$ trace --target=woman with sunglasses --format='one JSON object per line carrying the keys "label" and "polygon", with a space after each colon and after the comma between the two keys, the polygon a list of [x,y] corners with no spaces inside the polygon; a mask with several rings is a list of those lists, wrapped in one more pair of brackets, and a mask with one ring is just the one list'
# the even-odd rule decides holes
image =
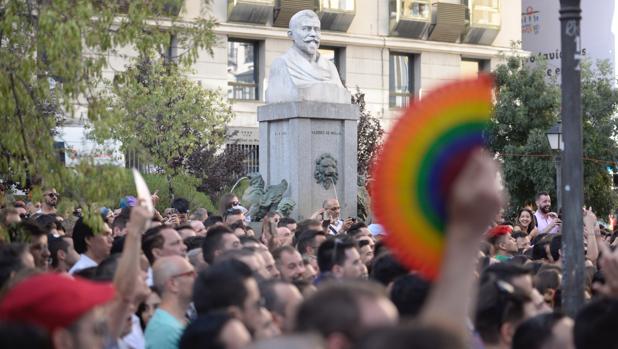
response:
{"label": "woman with sunglasses", "polygon": [[221,216],[224,216],[227,211],[227,210],[240,205],[240,202],[238,198],[235,194],[231,193],[227,193],[221,198],[219,208]]}

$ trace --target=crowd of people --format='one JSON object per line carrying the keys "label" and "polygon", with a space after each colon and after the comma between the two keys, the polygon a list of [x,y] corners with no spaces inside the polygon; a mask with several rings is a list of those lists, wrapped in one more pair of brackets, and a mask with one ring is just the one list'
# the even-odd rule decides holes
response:
{"label": "crowd of people", "polygon": [[535,207],[522,207],[513,219],[503,218],[504,195],[495,184],[496,163],[484,153],[475,154],[458,177],[449,196],[444,253],[439,275],[430,282],[402,265],[386,243],[388,232],[381,226],[341,216],[341,203],[335,198],[327,199],[311,218],[297,221],[270,211],[258,226],[247,222],[243,205],[233,193],[223,196],[218,213],[199,208],[190,211],[189,201],[176,197],[165,211],[150,213],[136,197],[122,197],[117,208],[102,208],[99,213],[103,223],[94,228],[78,211],[66,218],[56,212],[60,197],[54,188],[45,188],[42,203],[15,201],[6,204],[0,212],[0,225],[6,236],[0,242],[0,348],[171,348],[194,349],[286,348],[363,349],[388,348],[483,348],[487,349],[616,348],[618,341],[611,329],[618,317],[618,268],[617,235],[599,225],[592,210],[585,210],[583,236],[585,241],[587,302],[574,319],[561,313],[561,281],[563,257],[560,216],[551,211],[551,197],[542,191],[535,198]]}

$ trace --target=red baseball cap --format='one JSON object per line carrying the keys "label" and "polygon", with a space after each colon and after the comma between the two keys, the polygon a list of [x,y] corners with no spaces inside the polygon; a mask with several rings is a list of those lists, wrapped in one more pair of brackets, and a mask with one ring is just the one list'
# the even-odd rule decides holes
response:
{"label": "red baseball cap", "polygon": [[513,228],[511,226],[505,225],[497,225],[489,230],[487,233],[487,238],[491,238],[495,237],[512,233]]}
{"label": "red baseball cap", "polygon": [[12,322],[18,322],[40,326],[51,332],[57,329],[67,327],[97,306],[107,303],[115,297],[115,291],[111,283],[97,283],[83,279],[72,277],[66,274],[44,273],[27,278],[10,289],[0,303],[0,320],[6,320]]}

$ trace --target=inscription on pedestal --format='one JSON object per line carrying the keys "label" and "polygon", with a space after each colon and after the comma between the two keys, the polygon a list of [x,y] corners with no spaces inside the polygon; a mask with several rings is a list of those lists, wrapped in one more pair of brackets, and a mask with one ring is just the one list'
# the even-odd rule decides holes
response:
{"label": "inscription on pedestal", "polygon": [[343,134],[341,132],[333,131],[329,131],[315,130],[311,132],[313,133],[311,134],[316,135],[332,135],[339,136]]}

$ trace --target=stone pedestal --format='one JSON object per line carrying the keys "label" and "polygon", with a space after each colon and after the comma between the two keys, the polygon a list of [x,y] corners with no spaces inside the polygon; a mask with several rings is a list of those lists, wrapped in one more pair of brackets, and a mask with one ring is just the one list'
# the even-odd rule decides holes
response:
{"label": "stone pedestal", "polygon": [[[358,106],[350,104],[303,101],[267,104],[258,108],[258,115],[260,138],[260,171],[267,185],[277,184],[284,178],[290,183],[287,195],[298,204],[290,217],[301,220],[309,218],[312,213],[321,207],[325,199],[338,197],[341,207],[341,217],[356,216],[357,204],[357,125],[359,114]],[[327,189],[315,179],[316,161],[324,154],[330,154],[336,160],[337,175],[336,184]]]}

